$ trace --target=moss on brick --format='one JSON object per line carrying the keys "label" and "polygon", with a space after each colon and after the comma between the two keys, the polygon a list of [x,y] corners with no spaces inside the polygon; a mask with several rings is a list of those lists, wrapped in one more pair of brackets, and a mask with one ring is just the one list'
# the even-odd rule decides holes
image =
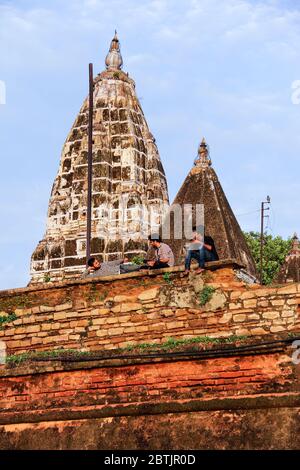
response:
{"label": "moss on brick", "polygon": [[16,296],[12,296],[0,299],[0,311],[4,311],[11,314],[13,313],[15,309],[20,308],[28,308],[32,306],[33,302],[31,298],[27,295],[20,295]]}
{"label": "moss on brick", "polygon": [[0,330],[2,329],[3,325],[5,325],[14,321],[17,319],[17,315],[14,313],[11,314],[3,316],[4,315],[0,316]]}
{"label": "moss on brick", "polygon": [[199,351],[199,346],[206,346],[233,344],[244,341],[248,339],[246,336],[240,336],[232,335],[231,337],[225,338],[196,337],[187,339],[178,340],[170,337],[166,342],[160,344],[154,343],[142,343],[112,350],[100,351],[83,351],[72,349],[59,349],[37,352],[33,352],[18,354],[7,356],[6,363],[9,365],[17,365],[25,362],[29,362],[40,359],[65,359],[63,360],[78,358],[100,359],[120,355],[120,356],[125,355],[129,352],[140,353],[142,358],[143,353],[166,351],[170,352],[183,351]]}

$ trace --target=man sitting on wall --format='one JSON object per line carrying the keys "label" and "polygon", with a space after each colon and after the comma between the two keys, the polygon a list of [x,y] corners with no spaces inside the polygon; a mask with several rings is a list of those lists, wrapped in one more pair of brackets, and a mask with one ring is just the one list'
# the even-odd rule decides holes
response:
{"label": "man sitting on wall", "polygon": [[174,266],[174,256],[172,250],[169,245],[162,242],[160,236],[155,234],[148,237],[150,246],[154,248],[154,260],[147,260],[147,267],[150,269],[159,269]]}
{"label": "man sitting on wall", "polygon": [[189,274],[190,270],[191,260],[194,259],[198,262],[199,266],[197,273],[200,273],[204,271],[205,263],[207,261],[215,261],[219,259],[215,246],[214,241],[212,237],[206,235],[202,236],[201,230],[197,230],[197,228],[193,226],[193,237],[190,244],[187,249],[187,255],[185,261],[185,275]]}

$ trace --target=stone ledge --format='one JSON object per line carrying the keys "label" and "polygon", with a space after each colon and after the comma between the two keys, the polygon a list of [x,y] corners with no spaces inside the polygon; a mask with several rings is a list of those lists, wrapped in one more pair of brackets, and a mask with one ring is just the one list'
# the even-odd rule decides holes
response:
{"label": "stone ledge", "polygon": [[293,341],[300,339],[300,336],[291,338],[282,338],[278,335],[274,341],[255,343],[249,341],[238,346],[234,344],[225,344],[221,347],[213,344],[210,348],[197,351],[179,351],[167,352],[159,351],[150,353],[122,355],[112,350],[107,357],[79,357],[72,360],[67,358],[62,359],[56,358],[51,359],[47,358],[41,358],[35,361],[24,363],[18,366],[9,367],[0,365],[0,377],[11,377],[42,374],[54,372],[65,372],[86,369],[129,366],[137,364],[162,363],[171,362],[207,360],[209,358],[215,358],[233,356],[238,356],[267,355],[285,351]]}
{"label": "stone ledge", "polygon": [[37,423],[53,421],[65,421],[72,420],[106,418],[110,417],[131,416],[158,415],[162,414],[177,413],[226,410],[246,410],[276,408],[300,408],[300,394],[296,392],[281,394],[271,394],[248,396],[205,399],[178,400],[163,402],[150,402],[115,405],[98,405],[69,408],[63,408],[55,410],[45,410],[41,409],[37,410],[21,412],[0,412],[0,425],[23,423]]}
{"label": "stone ledge", "polygon": [[[79,285],[112,282],[132,278],[146,277],[149,278],[158,276],[165,273],[178,273],[184,271],[184,265],[167,268],[154,270],[146,270],[124,274],[120,274],[108,276],[94,277],[93,278],[68,280],[57,282],[50,282],[38,284],[32,284],[22,288],[17,288],[0,291],[0,297],[8,296],[12,295],[53,289],[57,289]],[[238,269],[245,268],[236,259],[226,259],[223,260],[206,263],[206,268],[211,271],[226,268]]]}

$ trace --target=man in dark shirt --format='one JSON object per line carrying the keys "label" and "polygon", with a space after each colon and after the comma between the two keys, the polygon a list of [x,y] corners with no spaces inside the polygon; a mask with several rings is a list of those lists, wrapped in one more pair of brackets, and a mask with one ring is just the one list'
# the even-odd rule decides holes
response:
{"label": "man in dark shirt", "polygon": [[[206,257],[211,259],[207,259],[206,261],[215,261],[219,259],[213,238],[205,235],[204,240],[204,245]],[[208,250],[208,254],[207,252]]]}
{"label": "man in dark shirt", "polygon": [[193,240],[187,252],[187,255],[185,261],[185,274],[188,274],[190,272],[190,268],[191,260],[194,259],[198,262],[199,266],[197,273],[200,273],[204,271],[205,263],[207,261],[215,261],[219,259],[215,246],[213,238],[209,236],[205,235],[203,239],[203,236],[201,242],[201,236],[196,236]]}

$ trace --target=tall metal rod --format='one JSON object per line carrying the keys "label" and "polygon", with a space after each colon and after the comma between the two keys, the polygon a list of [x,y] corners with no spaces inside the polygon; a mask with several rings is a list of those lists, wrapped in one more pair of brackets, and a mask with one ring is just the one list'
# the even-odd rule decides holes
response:
{"label": "tall metal rod", "polygon": [[263,284],[263,258],[264,238],[264,227],[265,211],[266,211],[270,209],[269,207],[265,208],[265,205],[270,204],[271,201],[269,196],[267,196],[266,201],[262,202],[261,205],[261,225],[260,244],[260,283]]}
{"label": "tall metal rod", "polygon": [[89,65],[89,113],[88,136],[88,178],[87,201],[87,218],[86,247],[86,262],[87,264],[91,253],[91,229],[92,207],[92,169],[93,135],[93,87],[94,89],[93,80],[93,65],[91,62]]}

